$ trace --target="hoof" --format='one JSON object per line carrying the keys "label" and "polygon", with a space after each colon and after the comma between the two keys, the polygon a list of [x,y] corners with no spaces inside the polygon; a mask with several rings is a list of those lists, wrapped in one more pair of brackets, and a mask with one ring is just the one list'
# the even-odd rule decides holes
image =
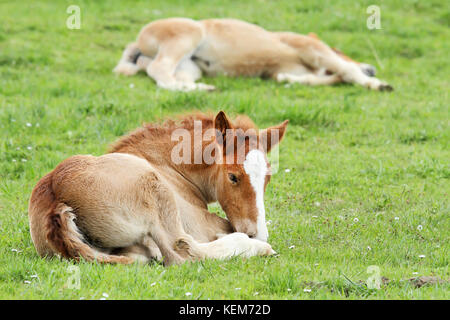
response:
{"label": "hoof", "polygon": [[364,74],[370,77],[375,77],[376,73],[376,68],[374,66],[367,64],[360,64],[360,67]]}
{"label": "hoof", "polygon": [[385,91],[390,92],[394,90],[394,89],[391,85],[387,84],[381,84],[379,87],[379,91]]}

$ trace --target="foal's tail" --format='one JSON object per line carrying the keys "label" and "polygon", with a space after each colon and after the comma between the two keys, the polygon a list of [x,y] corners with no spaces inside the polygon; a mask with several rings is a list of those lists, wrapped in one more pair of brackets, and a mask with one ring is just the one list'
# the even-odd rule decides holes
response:
{"label": "foal's tail", "polygon": [[130,76],[135,74],[139,71],[144,69],[148,63],[144,65],[141,63],[145,60],[139,58],[145,58],[141,54],[141,52],[136,42],[134,42],[127,45],[118,64],[113,70],[114,73]]}
{"label": "foal's tail", "polygon": [[106,254],[95,249],[85,242],[82,234],[74,222],[76,216],[73,209],[65,204],[57,200],[52,189],[52,174],[50,173],[39,181],[32,193],[29,208],[30,230],[33,242],[38,253],[42,256],[50,257],[56,255],[79,261],[81,257],[87,261],[96,261],[102,263],[120,263],[125,264],[132,263],[133,259],[123,256],[119,256]]}

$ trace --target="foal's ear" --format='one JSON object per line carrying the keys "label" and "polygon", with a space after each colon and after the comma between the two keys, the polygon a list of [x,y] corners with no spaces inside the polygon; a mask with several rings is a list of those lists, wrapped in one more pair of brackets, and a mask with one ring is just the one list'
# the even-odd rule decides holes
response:
{"label": "foal's ear", "polygon": [[261,131],[259,135],[260,139],[260,144],[266,152],[267,153],[269,153],[271,149],[275,146],[281,141],[284,136],[289,120],[285,120],[284,122],[276,126],[270,127]]}
{"label": "foal's ear", "polygon": [[231,129],[233,128],[230,121],[229,120],[226,115],[223,111],[220,111],[216,116],[214,122],[214,127],[216,130],[216,140],[220,143],[222,143],[225,147],[226,143],[226,131],[227,129]]}

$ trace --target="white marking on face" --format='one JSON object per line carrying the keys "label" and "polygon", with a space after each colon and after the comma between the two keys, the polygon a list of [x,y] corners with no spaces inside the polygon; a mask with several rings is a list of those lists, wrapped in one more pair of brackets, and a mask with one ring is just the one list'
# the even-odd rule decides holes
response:
{"label": "white marking on face", "polygon": [[256,238],[263,241],[267,241],[268,236],[268,232],[265,220],[264,193],[264,189],[265,177],[267,173],[268,168],[263,152],[255,149],[250,151],[247,155],[245,160],[243,164],[245,172],[247,173],[250,179],[250,182],[255,192],[256,200],[256,206],[258,211],[257,222],[257,227]]}

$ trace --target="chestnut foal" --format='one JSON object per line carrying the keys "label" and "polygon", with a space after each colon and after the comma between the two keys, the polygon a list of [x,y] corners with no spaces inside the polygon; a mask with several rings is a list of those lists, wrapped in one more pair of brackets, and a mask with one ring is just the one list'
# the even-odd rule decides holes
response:
{"label": "chestnut foal", "polygon": [[[238,255],[246,257],[257,255],[270,255],[275,253],[266,241],[268,237],[263,199],[265,188],[270,178],[270,167],[267,161],[266,153],[283,138],[288,122],[258,132],[250,118],[241,115],[232,122],[221,111],[216,117],[199,114],[184,117],[181,122],[169,121],[162,125],[147,125],[122,138],[113,146],[111,153],[101,156],[79,155],[68,158],[40,180],[33,190],[29,205],[30,232],[34,245],[41,256],[61,255],[66,258],[107,263],[119,263],[146,262],[152,259],[163,260],[165,265],[178,264],[188,260],[211,258],[223,259]],[[209,212],[206,204],[218,201],[225,212],[228,220]],[[200,132],[200,141],[196,140]]]}

